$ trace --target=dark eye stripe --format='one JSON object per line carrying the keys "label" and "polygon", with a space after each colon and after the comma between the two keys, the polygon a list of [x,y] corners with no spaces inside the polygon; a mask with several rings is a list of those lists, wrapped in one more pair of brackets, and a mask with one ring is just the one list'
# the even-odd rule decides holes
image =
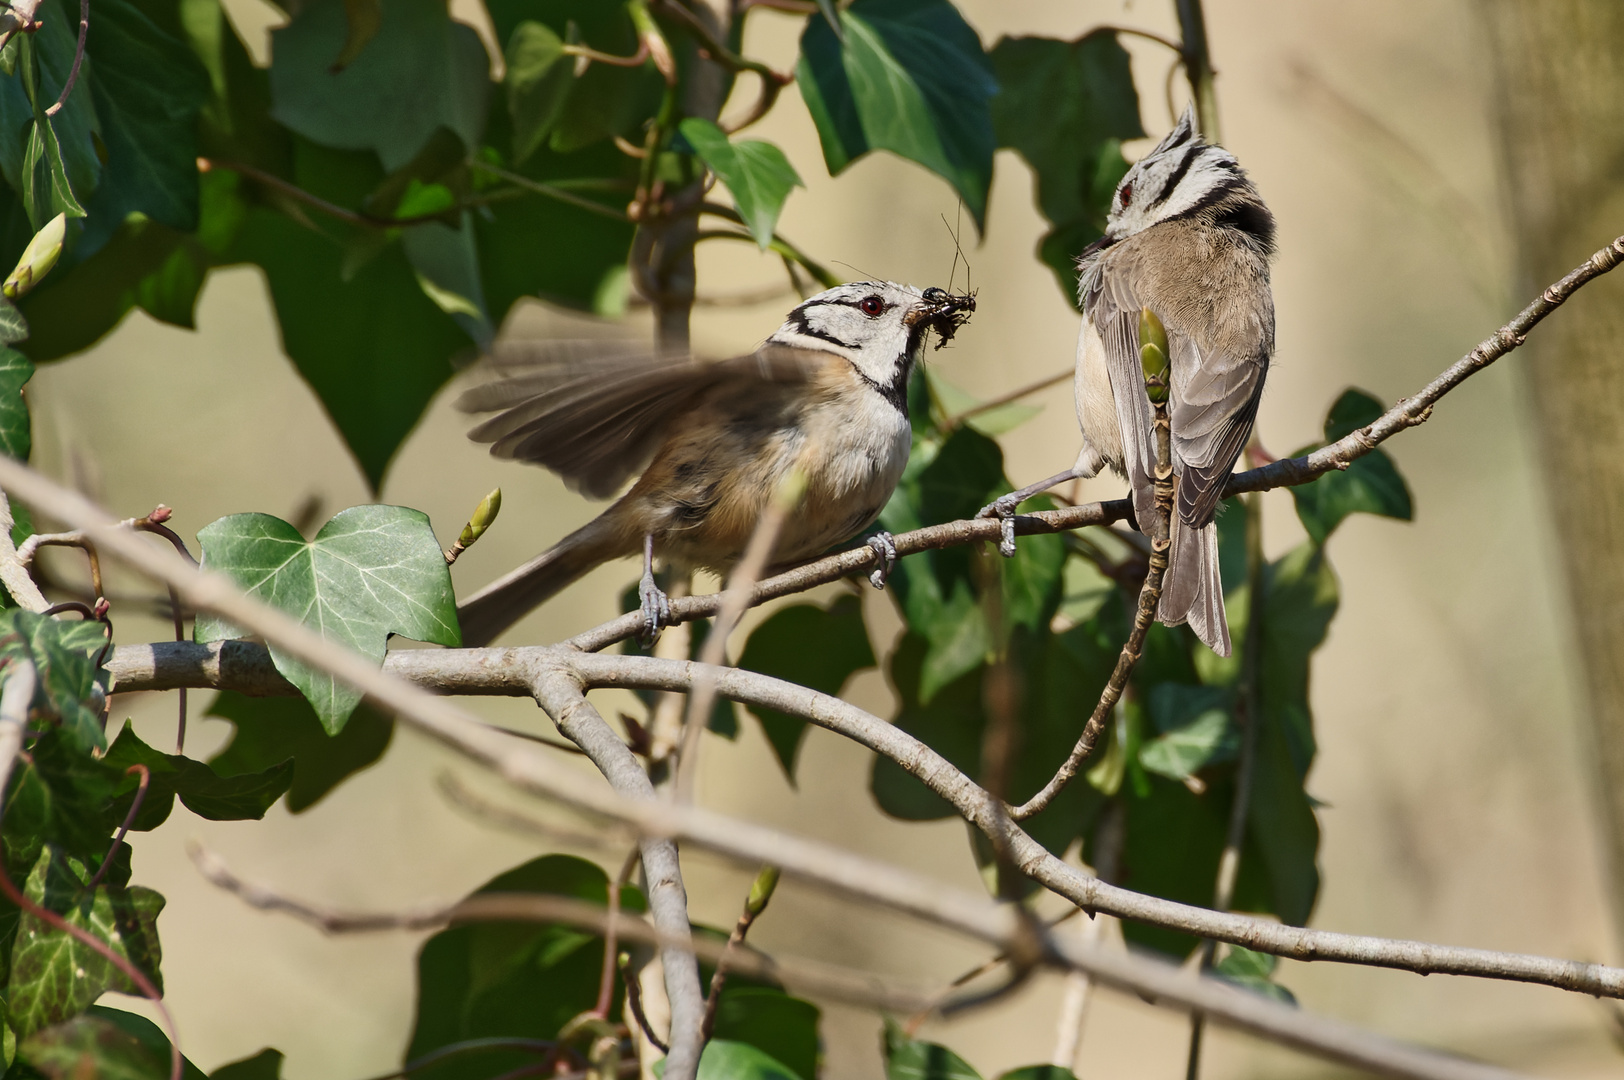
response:
{"label": "dark eye stripe", "polygon": [[1154,208],[1163,204],[1171,195],[1179,183],[1188,173],[1194,162],[1204,148],[1200,146],[1192,145],[1185,152],[1179,163],[1169,175],[1159,192],[1149,204],[1147,208]]}

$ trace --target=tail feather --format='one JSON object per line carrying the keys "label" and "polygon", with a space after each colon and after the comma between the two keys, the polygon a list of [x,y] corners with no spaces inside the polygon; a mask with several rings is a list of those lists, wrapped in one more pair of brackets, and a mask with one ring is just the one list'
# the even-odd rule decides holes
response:
{"label": "tail feather", "polygon": [[1172,546],[1157,615],[1160,622],[1172,626],[1187,622],[1198,637],[1220,657],[1231,655],[1231,641],[1226,617],[1217,546],[1216,524],[1212,521],[1199,528],[1188,527],[1175,513],[1172,532]]}
{"label": "tail feather", "polygon": [[629,553],[613,542],[612,530],[605,521],[606,514],[567,536],[547,551],[486,586],[460,603],[458,613],[464,647],[477,647],[486,645],[538,606],[601,564]]}

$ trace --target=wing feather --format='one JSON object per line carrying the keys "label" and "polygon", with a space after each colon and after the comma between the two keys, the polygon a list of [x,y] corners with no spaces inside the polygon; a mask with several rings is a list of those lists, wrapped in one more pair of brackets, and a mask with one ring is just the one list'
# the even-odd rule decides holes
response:
{"label": "wing feather", "polygon": [[491,443],[494,456],[540,464],[561,476],[569,487],[593,498],[606,498],[646,467],[676,421],[689,414],[706,397],[722,388],[807,380],[826,357],[800,349],[770,344],[750,354],[721,361],[699,361],[687,356],[658,356],[645,348],[606,342],[515,343],[500,347],[488,368],[496,377],[463,393],[456,405],[465,412],[497,412],[469,431],[472,440]]}

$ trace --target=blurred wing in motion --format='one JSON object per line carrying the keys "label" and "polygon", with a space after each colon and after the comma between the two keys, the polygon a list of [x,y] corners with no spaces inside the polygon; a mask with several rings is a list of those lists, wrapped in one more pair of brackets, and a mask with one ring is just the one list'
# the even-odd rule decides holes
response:
{"label": "blurred wing in motion", "polygon": [[494,456],[541,464],[562,477],[570,488],[593,498],[607,498],[647,465],[673,425],[714,390],[751,384],[806,382],[828,355],[779,345],[767,345],[750,354],[721,361],[699,361],[685,355],[661,356],[629,343],[578,342],[510,343],[499,346],[488,368],[497,377],[462,394],[456,407],[470,413],[496,412],[468,433],[474,441],[491,443]]}

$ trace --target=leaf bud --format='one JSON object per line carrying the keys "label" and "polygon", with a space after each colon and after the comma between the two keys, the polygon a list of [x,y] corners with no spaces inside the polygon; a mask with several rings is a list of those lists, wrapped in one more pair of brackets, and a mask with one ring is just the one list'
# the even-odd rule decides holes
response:
{"label": "leaf bud", "polygon": [[63,248],[65,233],[65,214],[58,214],[31,239],[15,268],[5,280],[0,290],[8,299],[15,299],[27,293],[54,267]]}

